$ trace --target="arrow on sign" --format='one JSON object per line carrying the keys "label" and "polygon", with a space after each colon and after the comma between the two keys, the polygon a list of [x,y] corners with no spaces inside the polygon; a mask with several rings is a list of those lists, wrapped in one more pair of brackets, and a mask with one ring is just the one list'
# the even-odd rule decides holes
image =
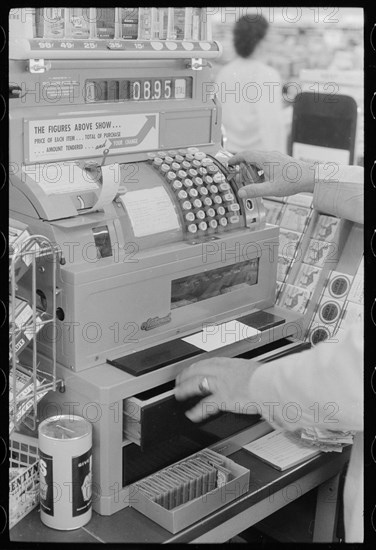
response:
{"label": "arrow on sign", "polygon": [[118,138],[109,138],[111,142],[111,148],[119,148],[135,146],[141,143],[145,138],[148,134],[152,128],[156,128],[156,115],[146,115],[146,122],[140,130],[137,135],[133,136]]}

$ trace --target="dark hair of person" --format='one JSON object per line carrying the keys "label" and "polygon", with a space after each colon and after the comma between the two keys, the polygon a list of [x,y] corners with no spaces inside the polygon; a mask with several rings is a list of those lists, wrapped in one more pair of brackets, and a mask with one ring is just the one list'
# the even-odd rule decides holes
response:
{"label": "dark hair of person", "polygon": [[253,52],[258,44],[266,35],[269,25],[268,21],[261,14],[256,16],[242,16],[236,23],[233,31],[234,45],[235,49],[238,55],[245,58],[249,57]]}

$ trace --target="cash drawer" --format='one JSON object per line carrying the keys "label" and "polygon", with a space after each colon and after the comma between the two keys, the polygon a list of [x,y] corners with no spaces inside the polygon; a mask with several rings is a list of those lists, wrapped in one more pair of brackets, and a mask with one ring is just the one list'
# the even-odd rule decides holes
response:
{"label": "cash drawer", "polygon": [[186,417],[184,412],[200,401],[200,396],[189,399],[183,402],[178,402],[175,398],[174,394],[175,380],[146,391],[129,398],[124,399],[123,404],[123,434],[126,439],[140,446],[142,450],[146,450],[156,443],[173,438],[187,428],[192,424]]}

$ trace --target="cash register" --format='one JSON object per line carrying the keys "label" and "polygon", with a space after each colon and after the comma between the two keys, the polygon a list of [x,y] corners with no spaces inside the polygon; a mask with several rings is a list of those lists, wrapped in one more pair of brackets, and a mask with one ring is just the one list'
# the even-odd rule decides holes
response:
{"label": "cash register", "polygon": [[[39,332],[40,360],[48,366],[55,349],[59,379],[63,379],[65,392],[49,393],[39,404],[40,420],[62,412],[82,415],[93,423],[93,509],[107,516],[129,505],[128,487],[133,482],[200,449],[214,444],[223,454],[269,430],[257,414],[244,415],[224,412],[195,426],[183,414],[190,403],[177,404],[173,396],[174,380],[182,369],[194,361],[212,356],[255,357],[264,361],[302,349],[301,315],[275,306],[279,227],[266,223],[262,199],[243,200],[237,194],[243,183],[236,169],[228,168],[228,154],[221,149],[221,110],[213,92],[210,61],[221,53],[220,45],[212,39],[204,9],[186,8],[185,25],[173,33],[174,8],[166,8],[167,31],[165,35],[162,16],[155,31],[156,8],[144,8],[138,35],[127,34],[131,26],[123,8],[106,8],[98,19],[90,8],[86,35],[78,35],[77,13],[68,33],[69,8],[54,9],[52,16],[32,8],[10,10],[10,142],[10,209],[12,217],[26,224],[32,234],[44,235],[56,245],[60,256],[55,289],[51,287],[48,260],[37,273],[38,308],[49,313],[56,294],[56,340],[53,344],[47,327]],[[19,281],[19,293],[32,293],[27,276]],[[200,346],[198,335],[205,344],[216,333],[218,346]]]}

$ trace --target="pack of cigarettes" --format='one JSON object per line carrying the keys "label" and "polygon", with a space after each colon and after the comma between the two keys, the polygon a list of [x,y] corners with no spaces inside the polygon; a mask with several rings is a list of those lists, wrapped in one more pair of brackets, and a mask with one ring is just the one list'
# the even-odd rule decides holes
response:
{"label": "pack of cigarettes", "polygon": [[320,301],[319,305],[318,310],[315,317],[318,323],[321,323],[325,325],[332,325],[336,326],[340,319],[345,305],[345,300],[334,299],[329,296],[323,294]]}
{"label": "pack of cigarettes", "polygon": [[310,239],[310,241],[304,257],[303,262],[307,264],[314,265],[317,267],[323,267],[327,263],[335,265],[338,260],[338,254],[337,247],[331,242],[327,242],[314,239]]}
{"label": "pack of cigarettes", "polygon": [[26,247],[26,241],[31,236],[24,224],[18,224],[20,227],[15,226],[16,222],[11,220],[10,219],[9,232],[9,271],[11,268],[11,261],[16,253],[17,255],[14,265],[15,275],[16,282],[25,274],[32,260],[30,256],[26,252],[27,249],[32,249],[33,243]]}
{"label": "pack of cigarettes", "polygon": [[310,208],[300,206],[291,204],[286,204],[280,223],[280,226],[284,228],[294,230],[302,233],[304,230],[309,220],[310,215],[312,211]]}
{"label": "pack of cigarettes", "polygon": [[277,267],[277,281],[282,282],[284,282],[286,278],[290,268],[292,262],[291,258],[279,257],[278,256]]}
{"label": "pack of cigarettes", "polygon": [[[42,390],[44,391],[39,391],[21,404],[16,411],[16,415],[15,419],[17,424],[23,420],[29,413],[35,404],[36,404],[47,394],[48,390]],[[15,427],[15,423],[11,415],[9,422],[9,435],[13,432]]]}
{"label": "pack of cigarettes", "polygon": [[298,232],[286,229],[281,228],[279,238],[279,249],[278,251],[280,256],[287,258],[292,258],[294,257],[300,241],[302,234]]}
{"label": "pack of cigarettes", "polygon": [[311,296],[310,292],[299,287],[290,284],[286,284],[282,294],[280,296],[278,301],[278,305],[285,308],[295,311],[298,313],[304,314],[306,310]]}
{"label": "pack of cigarettes", "polygon": [[37,333],[38,333],[42,326],[42,320],[39,314],[36,315],[36,325],[34,333],[33,318],[33,311],[28,302],[16,297],[14,319],[13,316],[13,308],[10,306],[10,311],[9,320],[10,324],[9,341],[10,346],[9,357],[12,358],[12,335],[14,332],[15,340],[15,350],[16,354],[21,353]]}
{"label": "pack of cigarettes", "polygon": [[321,342],[331,339],[334,333],[334,328],[326,326],[322,324],[317,323],[317,321],[313,321],[311,325],[308,332],[306,339],[310,342],[312,346],[314,346]]}
{"label": "pack of cigarettes", "polygon": [[349,301],[360,305],[364,305],[364,259],[362,259],[359,266],[355,276],[353,279],[349,293],[347,297]]}
{"label": "pack of cigarettes", "polygon": [[279,296],[283,289],[284,285],[285,284],[277,280],[276,283],[276,287],[275,302],[278,303],[278,300]]}
{"label": "pack of cigarettes", "polygon": [[315,289],[321,273],[322,269],[313,265],[302,263],[299,270],[294,283],[295,285],[310,291],[312,293]]}
{"label": "pack of cigarettes", "polygon": [[266,212],[266,222],[273,225],[278,225],[284,207],[283,203],[278,202],[270,200],[264,199],[263,202]]}
{"label": "pack of cigarettes", "polygon": [[317,219],[315,226],[312,233],[312,238],[324,241],[332,241],[339,226],[340,219],[335,217],[326,215],[320,214]]}
{"label": "pack of cigarettes", "polygon": [[20,251],[22,246],[26,239],[30,237],[30,234],[27,229],[26,225],[10,220],[9,223],[8,237],[9,247],[9,255],[13,254]]}
{"label": "pack of cigarettes", "polygon": [[[15,377],[15,387],[16,403],[24,399],[33,392],[33,381],[31,376],[17,369],[16,368]],[[14,403],[13,394],[13,382],[10,378],[9,385],[9,411],[12,412]],[[39,384],[39,381],[36,382]]]}
{"label": "pack of cigarettes", "polygon": [[331,298],[340,299],[344,299],[348,294],[350,290],[353,280],[353,276],[333,270],[330,272],[328,280],[326,285],[324,289],[324,295],[325,295]]}
{"label": "pack of cigarettes", "polygon": [[[16,380],[15,396],[15,400],[13,392],[13,383],[11,379],[9,382],[9,414],[10,418],[9,423],[9,433],[11,434],[15,428],[15,424],[21,422],[28,414],[36,402],[37,404],[47,392],[47,390],[43,390],[41,387],[45,380],[36,378],[36,383],[34,387],[34,381],[30,374],[27,374],[17,369],[16,368],[15,376]],[[16,408],[14,410],[14,404],[16,404]]]}

